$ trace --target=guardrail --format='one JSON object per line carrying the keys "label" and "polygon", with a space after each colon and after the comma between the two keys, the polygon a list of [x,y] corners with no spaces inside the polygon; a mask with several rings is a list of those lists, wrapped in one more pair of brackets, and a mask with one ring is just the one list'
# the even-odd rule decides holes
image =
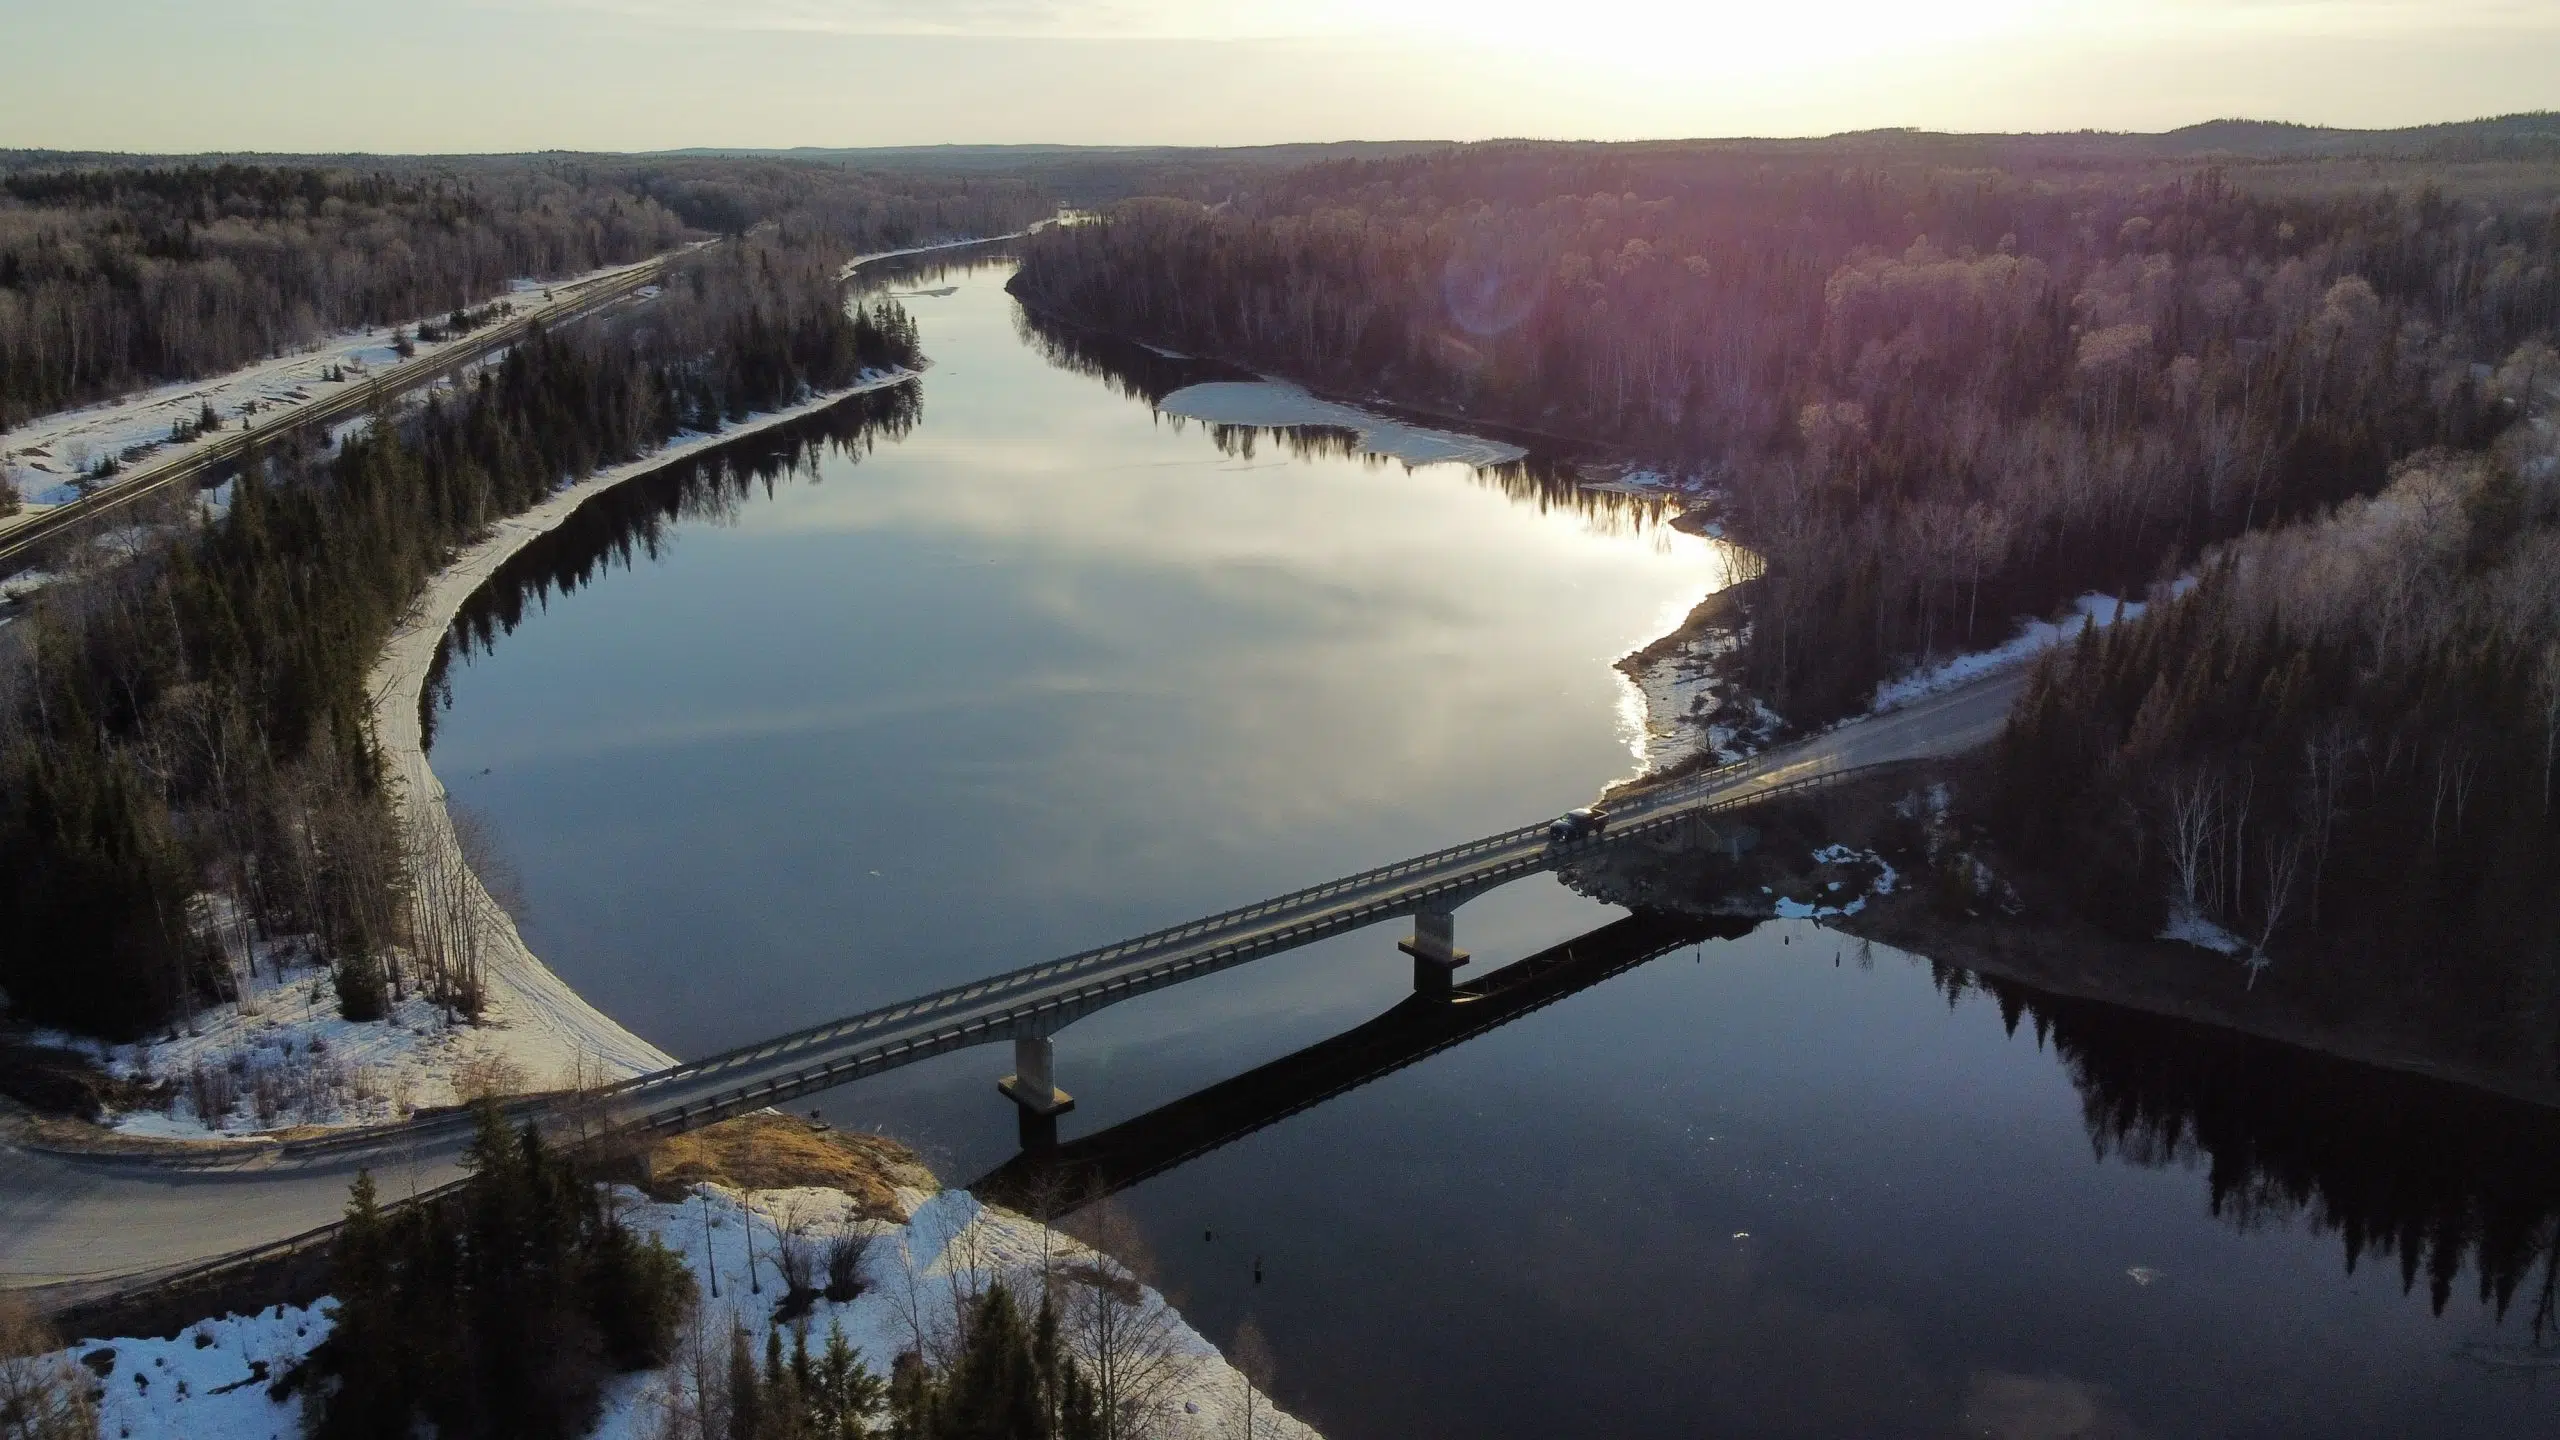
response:
{"label": "guardrail", "polygon": [[[608,1099],[636,1099],[870,1031],[882,1032],[879,1043],[740,1087],[648,1112],[631,1123],[650,1130],[680,1131],[946,1053],[1008,1038],[1033,1025],[1053,1030],[1092,1010],[1402,913],[1449,894],[1484,889],[1624,840],[1905,764],[1902,760],[1823,770],[1703,803],[1685,797],[1722,788],[1737,772],[1766,765],[1763,759],[1726,766],[1683,785],[1684,798],[1654,803],[1632,821],[1573,844],[1545,844],[1543,826],[1525,827],[1155,932],[1130,941],[961,986],[732,1051],[614,1087]],[[1531,847],[1498,864],[1464,868],[1426,884],[1391,888],[1367,903],[1319,911],[1297,924],[1242,934],[1211,949],[1187,953],[1181,943],[1266,914],[1289,913],[1393,879],[1445,867],[1456,860],[1522,846]],[[1169,951],[1163,963],[1005,1007],[971,1011],[963,1007],[1151,951]],[[957,1022],[907,1034],[898,1023],[925,1021],[948,1014]]]}
{"label": "guardrail", "polygon": [[[1702,803],[1687,799],[1649,805],[1646,812],[1595,837],[1565,845],[1544,844],[1494,865],[1461,870],[1427,885],[1391,890],[1364,904],[1330,910],[1293,925],[1242,936],[1210,950],[1169,956],[1163,964],[933,1028],[737,1088],[629,1117],[597,1138],[682,1132],[945,1053],[1007,1038],[1025,1021],[1064,1023],[1096,1008],[1367,924],[1453,891],[1477,890],[1703,816],[1726,813],[1911,764],[1905,759],[1820,771]],[[1219,921],[1279,912],[1290,901],[1339,895],[1369,883],[1544,836],[1543,825],[1471,842],[1153,933],[1148,937],[966,985],[587,1094],[588,1103],[607,1106],[812,1044],[812,1038],[838,1038],[992,993],[1025,976],[1053,975],[1091,956],[1132,953],[1148,940],[1178,939],[1214,929]],[[332,1242],[344,1224],[334,1222],[291,1237],[175,1270],[112,1294],[120,1306],[287,1259]],[[296,1143],[296,1153],[385,1143],[391,1133]],[[430,1203],[456,1193],[468,1180],[455,1180],[396,1203]],[[1766,762],[1742,762],[1683,785],[1687,792],[1722,788],[1709,780]],[[541,1112],[550,1102],[532,1099],[509,1109],[518,1119]],[[437,1131],[469,1122],[458,1115],[433,1122]]]}

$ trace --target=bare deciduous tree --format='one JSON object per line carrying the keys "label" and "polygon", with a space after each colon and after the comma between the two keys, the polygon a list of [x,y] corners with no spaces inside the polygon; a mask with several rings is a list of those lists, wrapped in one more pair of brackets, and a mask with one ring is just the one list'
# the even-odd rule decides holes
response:
{"label": "bare deciduous tree", "polygon": [[2271,835],[2261,840],[2257,850],[2259,885],[2257,892],[2256,937],[2245,963],[2249,972],[2248,987],[2253,989],[2256,978],[2271,962],[2267,948],[2288,911],[2298,885],[2306,841],[2298,835]]}
{"label": "bare deciduous tree", "polygon": [[1149,1254],[1135,1223],[1121,1208],[1106,1201],[1078,1214],[1070,1232],[1098,1252],[1092,1258],[1071,1260],[1061,1266],[1056,1301],[1067,1344],[1094,1383],[1102,1405],[1105,1440],[1147,1440],[1161,1432],[1174,1393],[1191,1373],[1192,1363],[1183,1343],[1181,1318],[1140,1278]]}
{"label": "bare deciduous tree", "polygon": [[2173,776],[2164,787],[2163,804],[2168,826],[2169,853],[2182,898],[2192,913],[2203,914],[2201,888],[2208,875],[2208,855],[2223,806],[2223,787],[2219,775],[2198,765]]}
{"label": "bare deciduous tree", "polygon": [[54,1339],[22,1300],[0,1296],[0,1440],[91,1440],[97,1433],[97,1417],[90,1401],[92,1379],[54,1351]]}

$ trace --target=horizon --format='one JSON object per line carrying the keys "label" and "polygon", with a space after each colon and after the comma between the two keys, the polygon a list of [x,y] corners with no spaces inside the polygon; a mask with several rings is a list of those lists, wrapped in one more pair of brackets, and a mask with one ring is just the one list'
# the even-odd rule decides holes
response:
{"label": "horizon", "polygon": [[757,0],[714,9],[691,0],[435,0],[404,7],[251,0],[222,8],[127,0],[74,8],[38,0],[0,0],[0,16],[33,64],[0,97],[0,142],[15,149],[146,154],[522,154],[1037,145],[1210,148],[1401,139],[1813,139],[1897,129],[1954,135],[2157,134],[2236,115],[2334,130],[2387,130],[2560,108],[2560,8],[2509,0],[1960,0],[1923,11],[1875,0],[1782,14],[1736,1],[1587,0],[1569,25],[1524,0],[1243,1],[1211,10],[1159,0]]}
{"label": "horizon", "polygon": [[2545,118],[2560,121],[2560,107],[2421,121],[2390,127],[2359,127],[2229,114],[2155,129],[1943,130],[1911,125],[1885,125],[1804,135],[1742,133],[1641,136],[1610,138],[1522,133],[1464,138],[1423,135],[1325,138],[1236,143],[996,141],[944,141],[867,145],[675,145],[644,149],[546,147],[523,149],[441,150],[354,149],[350,150],[219,149],[183,150],[79,149],[54,146],[0,145],[0,156],[121,157],[184,160],[247,158],[312,159],[372,157],[428,160],[597,155],[636,158],[695,155],[785,158],[943,151],[1069,153],[1073,152],[1236,151],[1415,146],[1530,145],[1816,145],[1884,136],[1957,140],[2162,139],[2223,126],[2257,127],[2315,135],[2389,137]]}

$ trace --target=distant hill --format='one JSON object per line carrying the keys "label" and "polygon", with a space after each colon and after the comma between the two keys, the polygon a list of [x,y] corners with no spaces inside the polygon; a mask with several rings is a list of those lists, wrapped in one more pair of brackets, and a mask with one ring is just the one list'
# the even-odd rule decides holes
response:
{"label": "distant hill", "polygon": [[[1450,140],[1313,142],[1229,147],[1001,144],[761,148],[705,147],[634,153],[537,152],[511,155],[424,156],[208,154],[183,157],[0,149],[0,173],[37,169],[215,162],[300,163],[401,172],[427,168],[471,169],[497,162],[609,160],[628,163],[736,160],[833,165],[878,172],[1024,178],[1080,203],[1100,203],[1140,192],[1206,195],[1272,172],[1327,162],[1388,160],[1451,147]],[[2445,162],[2560,159],[2560,111],[2540,111],[2392,129],[2349,129],[2227,117],[2162,132],[1959,133],[1900,128],[1849,132],[1816,138],[1699,138],[1621,142],[1492,141],[1481,145],[1528,144],[1605,151],[1722,150],[1869,154],[1887,158],[1943,162],[1968,155],[1993,163],[2021,160],[2100,163],[2224,158],[2250,162],[2358,158]]]}
{"label": "distant hill", "polygon": [[2560,155],[2560,112],[2538,111],[2483,119],[2386,130],[2337,129],[2280,122],[2222,119],[2177,129],[2152,138],[2161,154],[2182,155],[2224,154],[2250,158],[2342,158],[2373,157],[2432,159],[2549,158]]}

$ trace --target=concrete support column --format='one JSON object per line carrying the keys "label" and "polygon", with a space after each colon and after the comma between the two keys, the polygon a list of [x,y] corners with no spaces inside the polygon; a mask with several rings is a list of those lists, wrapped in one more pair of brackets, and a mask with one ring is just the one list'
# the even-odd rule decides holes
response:
{"label": "concrete support column", "polygon": [[1413,916],[1414,928],[1412,937],[1397,946],[1412,958],[1414,966],[1414,988],[1417,994],[1445,996],[1451,992],[1453,972],[1469,963],[1470,956],[1454,946],[1454,907],[1434,910],[1417,910]]}
{"label": "concrete support column", "polygon": [[1016,1104],[1022,1149],[1029,1151],[1054,1148],[1057,1142],[1056,1117],[1073,1108],[1073,1098],[1054,1084],[1054,1045],[1048,1036],[1017,1036],[1014,1042],[1016,1072],[999,1080],[998,1089]]}

